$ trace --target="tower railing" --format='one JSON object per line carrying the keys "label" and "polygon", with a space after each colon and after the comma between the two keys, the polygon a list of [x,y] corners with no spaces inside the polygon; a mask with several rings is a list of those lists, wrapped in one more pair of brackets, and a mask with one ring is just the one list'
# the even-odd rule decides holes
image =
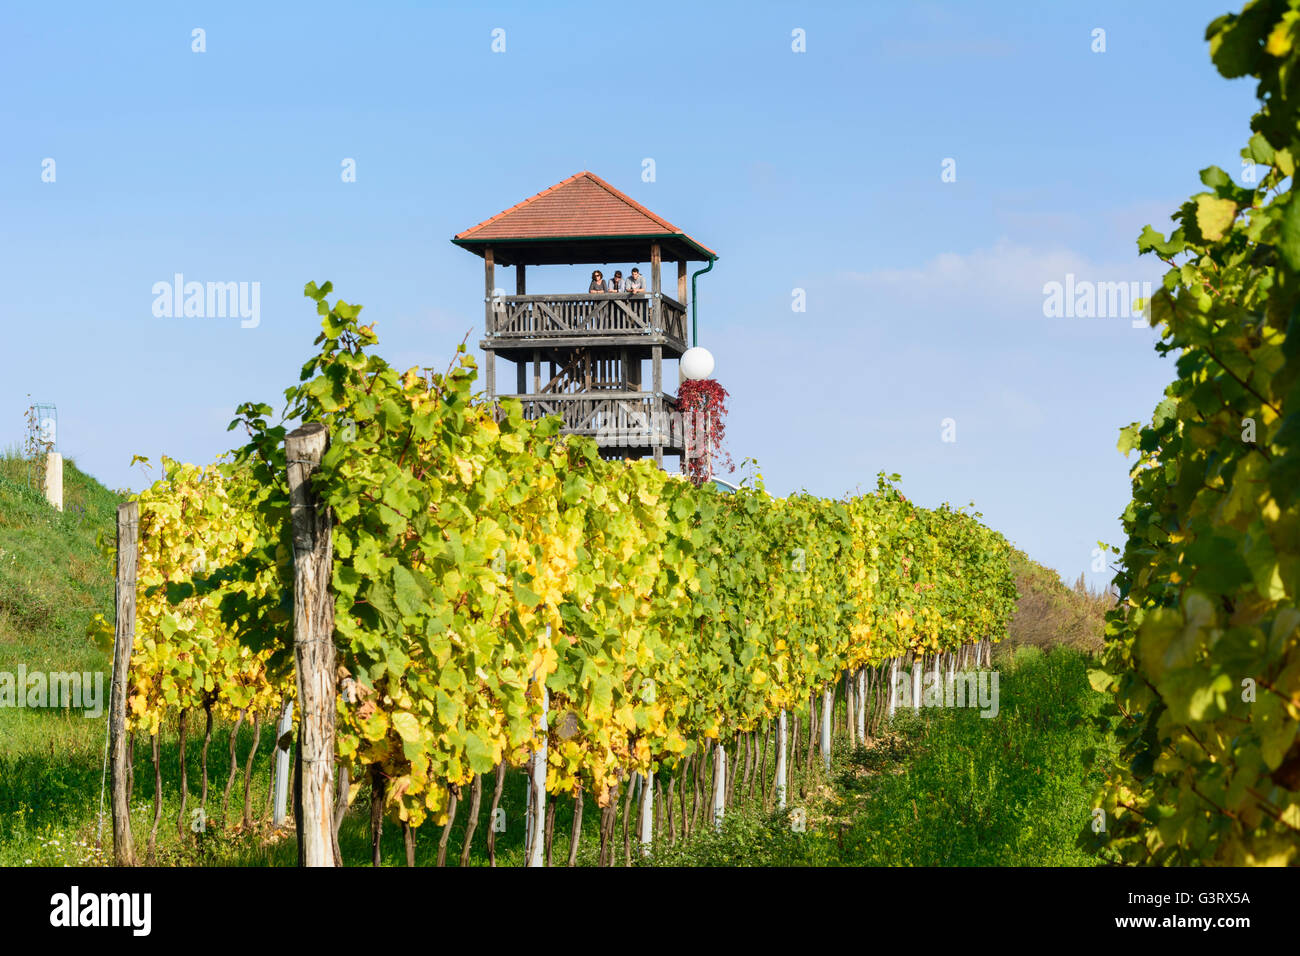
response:
{"label": "tower railing", "polygon": [[499,395],[498,400],[514,399],[521,402],[525,419],[533,420],[552,415],[560,417],[565,432],[596,438],[602,447],[642,447],[659,444],[676,449],[682,447],[685,428],[674,396],[667,394],[659,396],[646,392],[605,391],[541,396],[535,395]]}
{"label": "tower railing", "polygon": [[487,302],[489,335],[504,338],[540,339],[588,334],[602,335],[661,336],[678,344],[686,343],[687,317],[685,306],[665,294],[608,293],[497,296]]}

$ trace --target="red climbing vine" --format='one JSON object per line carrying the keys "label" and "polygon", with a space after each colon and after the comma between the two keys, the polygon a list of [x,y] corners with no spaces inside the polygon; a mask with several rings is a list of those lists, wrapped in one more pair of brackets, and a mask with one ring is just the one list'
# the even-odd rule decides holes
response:
{"label": "red climbing vine", "polygon": [[685,380],[679,387],[678,407],[683,419],[686,453],[683,460],[684,471],[697,484],[701,484],[712,476],[714,459],[725,465],[728,472],[734,471],[734,464],[729,453],[724,448],[727,391],[715,379]]}

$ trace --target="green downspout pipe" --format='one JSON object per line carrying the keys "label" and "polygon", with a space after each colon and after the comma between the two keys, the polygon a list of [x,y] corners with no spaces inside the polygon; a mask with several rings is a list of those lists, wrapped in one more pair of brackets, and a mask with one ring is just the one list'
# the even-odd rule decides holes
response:
{"label": "green downspout pipe", "polygon": [[[706,267],[693,273],[691,279],[691,300],[690,304],[692,315],[692,346],[698,346],[698,298],[696,286],[696,279],[701,275],[710,272],[717,258],[710,258]],[[706,450],[708,441],[707,426],[707,396],[704,408],[706,414],[705,433]],[[710,466],[708,478],[712,478]],[[722,756],[724,753],[720,748],[719,752]]]}
{"label": "green downspout pipe", "polygon": [[696,288],[696,280],[698,276],[711,271],[716,260],[715,258],[708,260],[708,265],[704,268],[693,273],[691,280],[691,303],[690,303],[692,315],[692,346],[698,346],[698,302]]}

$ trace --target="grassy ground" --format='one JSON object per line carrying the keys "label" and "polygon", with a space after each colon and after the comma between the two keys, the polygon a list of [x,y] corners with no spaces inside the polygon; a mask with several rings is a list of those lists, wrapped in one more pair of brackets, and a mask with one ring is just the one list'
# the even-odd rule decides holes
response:
{"label": "grassy ground", "polygon": [[[794,832],[789,815],[756,798],[731,809],[720,833],[701,823],[690,841],[660,846],[648,865],[1090,865],[1094,858],[1075,841],[1088,820],[1089,800],[1099,781],[1089,766],[1089,751],[1113,746],[1099,711],[1103,700],[1087,686],[1085,652],[1024,647],[995,661],[1000,673],[1000,713],[990,720],[967,708],[900,713],[871,747],[850,752],[841,738],[829,774],[793,756],[789,806],[805,811],[807,832]],[[96,545],[97,534],[111,535],[117,496],[65,463],[65,513],[53,512],[28,484],[24,463],[0,456],[0,671],[99,671],[107,695],[109,659],[86,640],[85,627],[94,612],[112,613],[111,569]],[[97,843],[106,720],[61,710],[0,707],[0,865],[91,865],[105,861]],[[246,765],[254,737],[249,723],[240,727],[228,814],[221,811],[231,763],[229,724],[217,724],[209,749],[208,825],[198,834],[191,827],[200,802],[202,725],[190,727],[186,759],[189,797],[181,814],[179,748],[174,723],[161,737],[162,804],[153,859],[160,865],[293,865],[297,850],[291,833],[268,826],[272,744],[270,728],[263,725],[248,784],[251,826],[242,825]],[[497,836],[497,865],[510,866],[523,862],[524,774],[510,771],[502,799],[507,829]],[[131,821],[142,859],[155,817],[153,769],[148,741],[137,740]],[[347,865],[368,865],[371,858],[368,801],[363,791],[343,823],[339,842]],[[586,802],[578,863],[593,866],[599,854],[598,807]],[[557,801],[554,859],[560,866],[567,858],[573,801]],[[492,781],[487,779],[470,865],[487,865],[486,841]],[[388,821],[381,841],[384,864],[405,865],[401,827]],[[416,865],[433,865],[441,830],[427,825],[416,841]],[[466,824],[466,799],[448,837],[448,865],[458,862]],[[615,864],[624,862],[622,814],[615,826]]]}
{"label": "grassy ground", "polygon": [[837,748],[830,775],[813,781],[806,800],[792,795],[791,806],[805,809],[807,832],[793,832],[790,815],[744,809],[731,815],[720,833],[662,854],[655,862],[669,865],[968,866],[1088,866],[1097,863],[1090,850],[1076,844],[1089,819],[1090,799],[1101,779],[1090,767],[1091,752],[1113,746],[1101,712],[1102,698],[1090,689],[1086,676],[1088,656],[1064,647],[1049,653],[1027,648],[994,663],[1000,673],[1000,711],[996,717],[982,719],[976,710],[955,709],[900,713],[870,748]]}
{"label": "grassy ground", "polygon": [[1048,653],[1026,647],[1009,660],[995,662],[1001,673],[1001,711],[988,720],[972,710],[950,710],[899,725],[898,735],[887,740],[884,754],[879,748],[854,754],[839,773],[820,841],[808,839],[794,859],[810,863],[861,865],[1057,866],[1094,865],[1092,853],[1076,845],[1077,836],[1088,825],[1091,799],[1102,779],[1091,767],[1092,752],[1114,747],[1106,719],[1101,717],[1103,698],[1091,689],[1086,678],[1087,656],[1063,648]]}
{"label": "grassy ground", "polygon": [[[662,847],[646,864],[671,866],[858,865],[1091,865],[1095,860],[1075,842],[1088,820],[1089,800],[1098,782],[1088,763],[1089,750],[1111,746],[1097,723],[1100,698],[1086,685],[1086,657],[1065,648],[1048,654],[1023,648],[1013,661],[1001,661],[1001,711],[989,720],[968,709],[901,714],[871,746],[852,752],[840,741],[829,775],[815,767],[805,778],[801,759],[790,783],[790,807],[806,811],[807,832],[793,832],[790,814],[762,808],[761,797],[730,810],[721,832],[715,833],[702,823],[690,841]],[[228,729],[218,729],[210,749],[209,827],[202,835],[189,830],[200,789],[199,746],[192,736],[187,755],[190,792],[187,816],[179,817],[179,776],[175,733],[165,734],[162,755],[164,800],[155,859],[160,865],[294,865],[297,850],[291,833],[269,828],[270,734],[264,727],[250,785],[253,826],[245,831],[240,822],[245,761],[253,736],[245,726],[238,741],[238,764],[226,827],[220,809],[229,765]],[[101,752],[93,747],[71,759],[61,751],[35,752],[9,764],[0,788],[6,820],[16,805],[20,810],[0,841],[0,863],[95,863],[95,823]],[[524,774],[510,771],[502,800],[507,830],[497,835],[497,866],[515,866],[523,862]],[[132,817],[142,855],[154,816],[152,771],[147,747],[137,743]],[[371,858],[368,804],[364,791],[346,818],[339,839],[347,865],[368,865]],[[597,809],[587,801],[578,865],[595,865],[599,849]],[[560,866],[566,860],[573,802],[557,801],[554,860]],[[384,865],[404,865],[406,855],[399,825],[386,821],[381,848]],[[429,825],[417,836],[416,865],[434,865],[441,829]],[[470,864],[487,866],[488,780]],[[448,865],[457,865],[466,823],[465,802],[449,834]],[[615,865],[624,861],[622,814],[615,825]]]}

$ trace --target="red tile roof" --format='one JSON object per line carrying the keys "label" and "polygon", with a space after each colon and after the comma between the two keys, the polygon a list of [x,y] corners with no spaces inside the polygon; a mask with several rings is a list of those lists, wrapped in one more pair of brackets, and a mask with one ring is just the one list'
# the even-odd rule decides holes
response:
{"label": "red tile roof", "polygon": [[456,235],[453,240],[571,239],[587,237],[672,235],[682,237],[712,256],[717,255],[688,236],[681,230],[588,171],[583,171]]}

